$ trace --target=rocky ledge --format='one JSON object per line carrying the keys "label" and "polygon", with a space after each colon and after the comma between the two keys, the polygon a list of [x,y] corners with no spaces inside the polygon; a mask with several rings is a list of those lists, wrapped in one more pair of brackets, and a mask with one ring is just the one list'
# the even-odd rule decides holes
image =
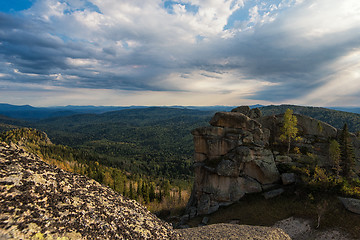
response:
{"label": "rocky ledge", "polygon": [[282,229],[278,228],[267,227],[257,226],[252,226],[232,224],[216,224],[212,225],[187,229],[177,230],[181,235],[181,238],[185,240],[200,240],[204,239],[209,240],[247,240],[251,239],[264,240],[292,240]]}
{"label": "rocky ledge", "polygon": [[0,239],[135,239],[175,239],[179,236],[174,232],[170,225],[162,221],[137,202],[126,198],[93,180],[80,175],[67,172],[47,164],[38,157],[28,153],[15,145],[9,146],[4,143],[0,143]]}
{"label": "rocky ledge", "polygon": [[[309,156],[316,156],[317,164],[322,167],[332,168],[328,152],[330,140],[338,138],[341,131],[325,123],[303,115],[296,115],[300,139],[292,142],[292,148],[297,149],[298,153],[288,154],[284,153],[280,137],[284,114],[263,117],[259,108],[251,109],[247,106],[240,106],[229,112],[217,112],[210,121],[210,126],[198,128],[192,131],[194,139],[194,170],[195,176],[192,194],[187,207],[187,213],[182,217],[183,222],[198,215],[205,215],[217,211],[219,207],[229,205],[239,200],[246,194],[264,192],[264,198],[272,198],[284,192],[283,186],[295,183],[297,179],[294,173],[280,172],[278,166],[289,168],[293,166],[301,166],[302,158],[309,162]],[[360,162],[360,141],[353,135],[352,140],[357,161]]]}

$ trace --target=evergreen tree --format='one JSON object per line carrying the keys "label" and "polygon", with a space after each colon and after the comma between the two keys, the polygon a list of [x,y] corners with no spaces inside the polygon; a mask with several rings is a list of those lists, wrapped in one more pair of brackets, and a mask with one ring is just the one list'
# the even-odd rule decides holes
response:
{"label": "evergreen tree", "polygon": [[162,188],[163,192],[163,196],[166,197],[170,197],[170,190],[171,186],[169,180],[165,179],[167,180],[163,181]]}
{"label": "evergreen tree", "polygon": [[178,189],[179,192],[178,197],[178,203],[181,203],[182,199],[182,193],[181,192],[182,190],[180,186]]}
{"label": "evergreen tree", "polygon": [[134,194],[132,181],[130,179],[129,193],[129,198],[134,199]]}
{"label": "evergreen tree", "polygon": [[123,196],[127,196],[127,190],[126,183],[126,179],[124,179],[123,184]]}
{"label": "evergreen tree", "polygon": [[150,198],[149,193],[148,184],[143,181],[142,188],[142,196],[145,202],[145,203],[149,203],[150,202]]}
{"label": "evergreen tree", "polygon": [[336,176],[340,176],[339,175],[341,171],[341,167],[340,165],[341,155],[340,146],[338,142],[336,140],[332,140],[330,143],[329,148],[329,154],[330,160],[332,164],[333,167],[332,167],[336,174]]}
{"label": "evergreen tree", "polygon": [[355,163],[355,159],[353,147],[351,142],[350,135],[348,129],[348,125],[345,123],[342,131],[340,139],[341,143],[341,158],[343,174],[346,177],[350,177],[352,173]]}
{"label": "evergreen tree", "polygon": [[284,115],[283,125],[281,129],[282,134],[280,136],[280,140],[286,142],[287,144],[287,152],[289,155],[290,149],[290,147],[292,139],[296,139],[297,138],[298,128],[296,127],[297,125],[297,120],[296,116],[293,115],[293,110],[289,109],[287,109]]}
{"label": "evergreen tree", "polygon": [[152,202],[154,201],[156,197],[155,188],[153,183],[150,183],[149,196],[149,201]]}

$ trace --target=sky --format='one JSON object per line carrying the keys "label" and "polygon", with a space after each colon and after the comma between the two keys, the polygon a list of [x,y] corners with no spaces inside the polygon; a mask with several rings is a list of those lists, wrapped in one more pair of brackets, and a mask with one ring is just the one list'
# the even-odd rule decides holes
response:
{"label": "sky", "polygon": [[14,0],[0,2],[0,102],[19,105],[28,104],[36,106],[91,105],[111,105],[115,106],[136,105],[190,105],[194,106],[215,105],[291,104],[313,106],[360,106],[360,1],[356,0],[187,0],[174,1],[153,0]]}

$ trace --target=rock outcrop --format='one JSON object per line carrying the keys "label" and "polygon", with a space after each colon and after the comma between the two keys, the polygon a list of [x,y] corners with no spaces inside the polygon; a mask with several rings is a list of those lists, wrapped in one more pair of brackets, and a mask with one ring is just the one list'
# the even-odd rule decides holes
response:
{"label": "rock outcrop", "polygon": [[278,181],[280,178],[279,172],[276,166],[272,152],[267,147],[269,144],[270,131],[262,127],[258,121],[249,117],[250,116],[260,117],[262,113],[258,110],[251,110],[247,107],[239,107],[230,112],[217,112],[210,121],[211,126],[195,129],[192,133],[194,137],[195,153],[195,179],[192,199],[189,203],[190,215],[198,215],[207,214],[216,211],[221,205],[227,205],[239,200],[247,193],[261,192],[264,186]]}
{"label": "rock outcrop", "polygon": [[[192,131],[194,139],[194,167],[195,177],[193,191],[187,207],[187,214],[183,218],[207,214],[214,212],[221,206],[232,204],[240,199],[247,193],[254,193],[272,190],[274,184],[290,185],[296,182],[296,176],[292,173],[283,172],[281,179],[278,167],[280,165],[301,165],[299,158],[303,161],[315,161],[319,166],[332,167],[329,158],[329,144],[331,139],[338,139],[341,131],[325,123],[309,117],[295,114],[297,121],[298,135],[302,137],[297,141],[292,142],[293,154],[286,155],[286,145],[280,140],[281,128],[283,124],[283,114],[271,116],[263,116],[258,108],[251,109],[247,106],[240,106],[229,112],[217,112],[210,121],[211,126],[198,128]],[[359,150],[360,142],[354,135],[352,139],[357,160],[359,162]],[[273,193],[284,192],[283,188],[279,187]],[[272,194],[264,194],[267,196]]]}
{"label": "rock outcrop", "polygon": [[339,197],[339,199],[347,210],[354,213],[359,214],[360,214],[360,201],[359,199],[349,198],[345,198]]}
{"label": "rock outcrop", "polygon": [[47,164],[36,156],[28,153],[15,145],[9,146],[0,142],[0,239],[176,239],[177,235],[168,224],[159,219],[134,200],[130,200],[116,193],[110,189],[84,176],[67,172]]}
{"label": "rock outcrop", "polygon": [[216,224],[212,225],[194,228],[180,230],[176,230],[181,234],[181,239],[188,240],[207,240],[211,239],[222,240],[246,240],[250,239],[265,240],[291,240],[291,238],[282,230],[278,228],[270,227],[252,226],[232,224]]}

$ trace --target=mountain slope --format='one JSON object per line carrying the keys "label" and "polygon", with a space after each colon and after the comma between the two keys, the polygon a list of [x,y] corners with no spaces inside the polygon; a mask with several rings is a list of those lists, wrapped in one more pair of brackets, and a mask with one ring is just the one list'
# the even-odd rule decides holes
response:
{"label": "mountain slope", "polygon": [[190,167],[193,150],[193,142],[191,134],[191,130],[201,125],[207,124],[213,112],[183,109],[152,107],[153,108],[134,109],[109,112],[102,114],[84,114],[43,120],[33,124],[32,126],[38,129],[45,131],[53,142],[57,144],[61,144],[94,152],[106,157],[107,161],[103,164],[120,168],[133,173],[139,173],[161,177],[166,177],[188,179],[191,175]]}
{"label": "mountain slope", "polygon": [[170,226],[153,215],[137,202],[125,198],[106,187],[84,176],[67,172],[47,164],[36,156],[27,152],[15,145],[10,146],[0,143],[0,235],[0,239],[106,239],[174,239],[176,235]]}

